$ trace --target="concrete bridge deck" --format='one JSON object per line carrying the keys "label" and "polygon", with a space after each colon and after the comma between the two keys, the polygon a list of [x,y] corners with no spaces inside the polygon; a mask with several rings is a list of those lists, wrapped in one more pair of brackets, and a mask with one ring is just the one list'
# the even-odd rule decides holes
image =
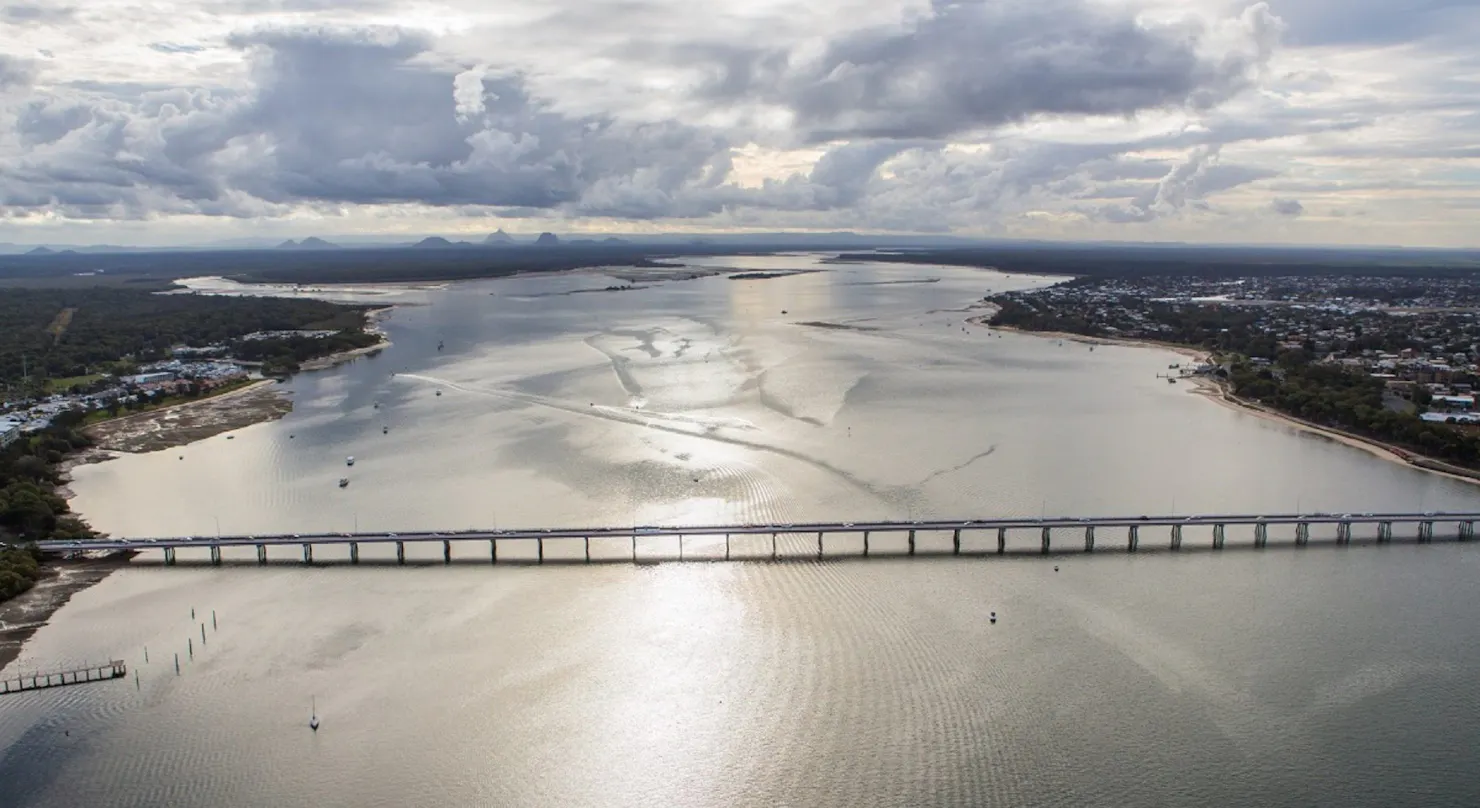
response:
{"label": "concrete bridge deck", "polygon": [[[738,537],[770,537],[770,558],[777,559],[779,537],[815,536],[817,558],[827,557],[827,537],[862,536],[862,556],[871,555],[871,540],[878,535],[901,536],[907,540],[905,555],[917,555],[917,539],[922,533],[951,535],[951,555],[986,555],[1007,553],[1009,532],[1031,531],[1038,539],[1036,552],[1055,553],[1054,540],[1059,539],[1058,551],[1067,551],[1066,540],[1074,542],[1071,549],[1092,552],[1098,546],[1123,545],[1130,553],[1139,550],[1142,531],[1165,529],[1170,550],[1182,549],[1184,532],[1189,528],[1210,528],[1212,549],[1223,549],[1229,528],[1252,528],[1254,547],[1267,546],[1271,527],[1293,528],[1296,546],[1310,543],[1312,527],[1334,526],[1336,544],[1349,544],[1359,527],[1374,527],[1378,544],[1394,540],[1396,526],[1412,526],[1420,543],[1440,538],[1472,540],[1480,512],[1427,512],[1392,513],[1222,514],[1165,516],[1004,518],[942,520],[802,523],[795,524],[658,526],[384,532],[122,538],[40,543],[41,550],[52,552],[107,550],[162,551],[166,564],[174,564],[178,549],[208,549],[211,563],[221,564],[223,548],[256,547],[258,563],[267,563],[269,547],[301,546],[304,563],[312,563],[315,546],[348,546],[350,563],[358,563],[360,545],[395,544],[397,562],[405,563],[405,545],[441,542],[444,561],[451,561],[453,543],[488,542],[490,563],[498,563],[500,544],[534,545],[536,556],[525,561],[544,562],[547,542],[584,541],[584,561],[591,562],[591,540],[628,540],[632,555],[619,560],[639,561],[639,541],[677,538],[679,560],[683,560],[685,539],[706,538],[712,546],[723,538],[725,559],[731,558],[732,542]],[[995,547],[963,551],[963,540],[984,534],[995,539]],[[1452,533],[1441,532],[1437,526],[1452,526]]]}

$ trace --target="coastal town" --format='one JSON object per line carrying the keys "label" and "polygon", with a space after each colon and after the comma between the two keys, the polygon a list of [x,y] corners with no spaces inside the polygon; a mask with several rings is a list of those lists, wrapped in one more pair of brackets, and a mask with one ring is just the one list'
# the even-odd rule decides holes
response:
{"label": "coastal town", "polygon": [[[1392,272],[1385,275],[1295,275],[1284,277],[1200,277],[1156,275],[1075,280],[1045,288],[995,295],[985,301],[997,308],[990,324],[1003,327],[1188,346],[1205,349],[1215,358],[1200,371],[1229,383],[1233,393],[1327,426],[1344,428],[1468,464],[1479,458],[1471,431],[1480,432],[1476,400],[1480,363],[1480,281],[1468,276],[1422,276]],[[1446,431],[1415,429],[1417,423]]]}

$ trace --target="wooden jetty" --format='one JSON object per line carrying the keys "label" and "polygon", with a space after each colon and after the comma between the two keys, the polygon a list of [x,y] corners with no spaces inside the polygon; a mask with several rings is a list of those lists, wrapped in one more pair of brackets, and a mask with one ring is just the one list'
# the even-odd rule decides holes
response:
{"label": "wooden jetty", "polygon": [[127,666],[123,660],[113,660],[108,663],[47,672],[35,672],[7,678],[0,682],[0,695],[122,678],[127,675]]}

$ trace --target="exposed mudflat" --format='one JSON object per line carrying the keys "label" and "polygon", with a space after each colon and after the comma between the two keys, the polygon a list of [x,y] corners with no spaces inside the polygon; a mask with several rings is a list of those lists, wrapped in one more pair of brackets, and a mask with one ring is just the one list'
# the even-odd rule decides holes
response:
{"label": "exposed mudflat", "polygon": [[126,565],[131,554],[117,553],[101,558],[49,562],[43,578],[29,591],[0,605],[0,671],[16,659],[24,642],[76,593],[102,580],[114,571]]}
{"label": "exposed mudflat", "polygon": [[265,380],[225,394],[156,410],[125,416],[98,424],[84,431],[96,441],[96,448],[107,451],[141,453],[176,447],[260,422],[281,418],[292,410],[292,402],[283,394],[274,381]]}

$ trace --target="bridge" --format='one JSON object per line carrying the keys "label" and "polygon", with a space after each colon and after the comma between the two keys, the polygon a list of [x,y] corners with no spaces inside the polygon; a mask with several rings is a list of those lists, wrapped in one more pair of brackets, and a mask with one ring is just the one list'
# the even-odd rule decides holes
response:
{"label": "bridge", "polygon": [[17,675],[0,681],[0,695],[122,678],[127,675],[127,666],[123,660],[112,660],[104,664],[83,666],[76,668],[60,669],[49,672],[36,672]]}
{"label": "bridge", "polygon": [[[361,545],[394,545],[396,563],[406,564],[406,545],[441,544],[443,562],[453,561],[453,546],[487,542],[488,563],[499,564],[500,548],[505,548],[505,562],[545,564],[547,548],[582,544],[582,555],[551,560],[593,562],[592,541],[631,547],[619,557],[595,560],[641,562],[655,559],[641,555],[639,544],[677,539],[677,560],[685,560],[685,543],[698,539],[714,553],[686,560],[720,560],[717,547],[723,542],[723,560],[731,560],[738,545],[769,541],[769,553],[746,554],[745,558],[781,560],[780,538],[787,537],[789,549],[801,539],[808,549],[800,555],[788,549],[787,559],[878,555],[878,538],[904,539],[904,550],[885,551],[887,555],[1003,555],[1009,553],[1009,534],[1032,536],[1026,552],[1048,555],[1057,552],[1089,552],[1123,546],[1128,553],[1142,549],[1142,533],[1165,534],[1167,550],[1180,551],[1189,532],[1213,550],[1224,549],[1231,529],[1252,533],[1252,546],[1267,547],[1273,533],[1287,532],[1296,547],[1310,544],[1314,527],[1334,532],[1335,545],[1349,545],[1355,540],[1386,544],[1400,537],[1424,543],[1440,538],[1472,541],[1480,512],[1439,512],[1405,513],[1232,514],[1116,517],[1003,518],[917,521],[833,522],[797,524],[603,527],[534,529],[203,536],[160,538],[107,538],[39,543],[40,550],[61,553],[100,550],[161,551],[165,565],[174,565],[180,550],[206,550],[211,564],[221,565],[223,548],[255,548],[257,563],[268,564],[270,548],[300,548],[303,563],[312,564],[315,547],[347,547],[349,563],[359,564]],[[534,554],[510,559],[506,551],[514,545]],[[930,547],[921,543],[930,536]]]}

